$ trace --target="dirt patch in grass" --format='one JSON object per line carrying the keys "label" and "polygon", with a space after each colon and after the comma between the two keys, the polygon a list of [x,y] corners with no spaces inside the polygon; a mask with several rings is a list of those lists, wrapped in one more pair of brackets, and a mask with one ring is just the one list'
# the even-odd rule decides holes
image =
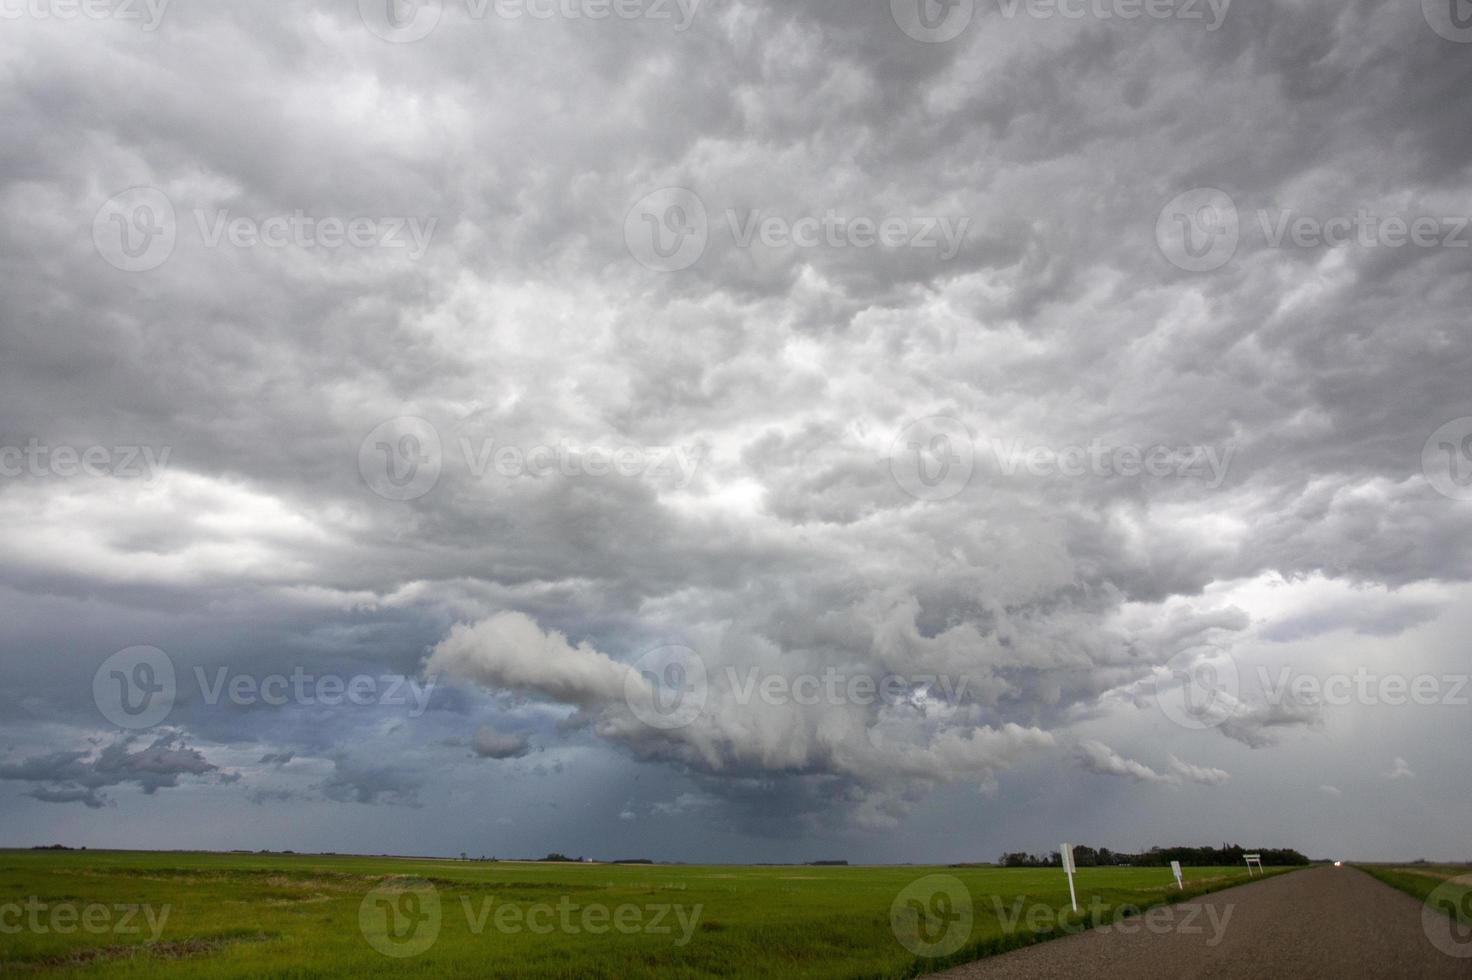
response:
{"label": "dirt patch in grass", "polygon": [[1469,869],[1455,870],[1432,869],[1416,867],[1396,867],[1391,870],[1397,873],[1401,873],[1440,880],[1449,880],[1469,874]]}

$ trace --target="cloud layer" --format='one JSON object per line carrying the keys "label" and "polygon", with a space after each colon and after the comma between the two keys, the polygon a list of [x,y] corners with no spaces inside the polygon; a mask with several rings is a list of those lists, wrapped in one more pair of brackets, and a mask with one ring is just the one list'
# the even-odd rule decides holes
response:
{"label": "cloud layer", "polygon": [[[0,811],[35,826],[61,802],[96,807],[134,785],[161,808],[183,787],[280,809],[283,836],[334,827],[333,812],[393,814],[358,830],[373,848],[579,850],[511,827],[642,847],[765,857],[812,835],[844,835],[857,853],[910,860],[985,805],[997,829],[1044,797],[1057,778],[1083,794],[1089,772],[1198,802],[1201,827],[1229,793],[1264,802],[1321,750],[1280,838],[1312,824],[1326,793],[1439,765],[1436,711],[1340,725],[1349,710],[1261,697],[1253,667],[1285,660],[1323,671],[1457,669],[1442,652],[1472,569],[1472,508],[1457,494],[1472,457],[1437,431],[1472,416],[1469,249],[1454,245],[1299,247],[1264,234],[1283,218],[1467,218],[1469,47],[1439,35],[1413,3],[1221,4],[1212,21],[1042,18],[986,4],[945,44],[908,36],[889,1],[671,4],[671,19],[476,16],[481,6],[447,2],[431,33],[413,40],[339,2],[273,9],[177,0],[153,23],[29,16],[6,24],[0,165],[0,468],[0,612],[12,626],[0,643]],[[249,674],[444,677],[425,714],[394,704],[208,701],[193,668]],[[93,703],[92,674],[109,654],[139,643],[167,650],[180,679],[168,730],[122,738]],[[1170,203],[1204,188],[1226,195],[1239,226],[1229,260],[1196,273],[1171,228],[1215,233],[1220,207],[1172,216]],[[702,711],[666,727],[671,663],[666,650],[693,651],[706,675]],[[1232,663],[1238,683],[1182,723],[1158,702],[1189,697],[1202,668]],[[440,820],[445,840],[413,844],[412,813]],[[1402,754],[1353,778],[1337,762]],[[1418,829],[1429,849],[1455,837],[1432,820]],[[975,848],[1054,845],[982,837]],[[1122,814],[1090,840],[1138,826]]]}

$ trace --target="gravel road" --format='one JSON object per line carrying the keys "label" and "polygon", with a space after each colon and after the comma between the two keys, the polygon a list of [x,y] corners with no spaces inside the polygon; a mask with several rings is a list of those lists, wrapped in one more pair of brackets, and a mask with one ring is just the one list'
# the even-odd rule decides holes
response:
{"label": "gravel road", "polygon": [[1117,927],[1107,927],[970,964],[936,975],[947,980],[1072,980],[1091,977],[1245,980],[1261,978],[1472,978],[1472,958],[1455,958],[1433,947],[1422,928],[1422,903],[1354,869],[1325,867],[1305,870],[1201,897],[1166,910],[1155,910],[1156,927],[1137,919],[1130,935]]}

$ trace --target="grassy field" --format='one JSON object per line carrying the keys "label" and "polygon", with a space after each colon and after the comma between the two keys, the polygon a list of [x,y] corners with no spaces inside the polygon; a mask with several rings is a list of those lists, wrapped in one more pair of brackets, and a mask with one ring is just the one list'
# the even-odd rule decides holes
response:
{"label": "grassy field", "polygon": [[1376,878],[1425,902],[1435,894],[1432,905],[1472,926],[1472,866],[1464,865],[1355,865]]}
{"label": "grassy field", "polygon": [[[1082,920],[1110,921],[1123,906],[1148,907],[1180,898],[1166,868],[1081,869],[1077,879],[1082,917],[1062,916],[1069,897],[1063,872],[1049,869],[590,865],[248,854],[0,851],[0,974],[29,976],[216,977],[706,977],[773,976],[815,978],[908,977],[1077,928]],[[1246,879],[1241,869],[1187,869],[1187,896],[1228,886]],[[962,906],[970,899],[969,929]]]}

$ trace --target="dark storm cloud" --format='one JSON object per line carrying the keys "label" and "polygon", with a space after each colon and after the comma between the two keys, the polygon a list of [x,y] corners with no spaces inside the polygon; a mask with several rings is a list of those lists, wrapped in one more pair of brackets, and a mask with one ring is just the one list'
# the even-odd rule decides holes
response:
{"label": "dark storm cloud", "polygon": [[489,728],[483,727],[477,731],[471,742],[471,746],[477,757],[499,760],[522,758],[532,751],[530,740],[526,733],[510,734],[501,733]]}
{"label": "dark storm cloud", "polygon": [[[100,790],[132,782],[149,793],[228,757],[244,785],[222,789],[271,806],[348,803],[433,807],[528,763],[573,790],[610,754],[689,785],[611,804],[652,815],[686,797],[710,824],[767,834],[841,827],[891,831],[951,782],[993,790],[1005,773],[1053,762],[1188,794],[1223,782],[1253,792],[1227,761],[1074,730],[1153,706],[1166,667],[1261,639],[1290,645],[1347,630],[1384,641],[1387,660],[1414,654],[1400,639],[1446,614],[1446,593],[1399,599],[1390,590],[1472,576],[1472,511],[1428,487],[1420,453],[1433,430],[1471,412],[1467,249],[1272,248],[1257,214],[1466,214],[1468,47],[1439,39],[1412,3],[1232,4],[1218,31],[1181,23],[1012,19],[988,3],[954,42],[925,45],[899,31],[887,2],[704,3],[683,32],[658,23],[473,19],[457,4],[423,41],[392,45],[367,30],[350,2],[272,9],[178,0],[154,33],[115,23],[13,22],[1,47],[0,117],[13,137],[1,151],[0,446],[145,446],[168,459],[152,480],[28,475],[0,480],[3,540],[0,722],[28,760],[5,765],[36,800],[101,805]],[[43,722],[99,731],[91,674],[109,653],[142,642],[168,650],[184,682],[172,717],[200,749],[168,743],[150,766],[44,752],[25,733]],[[205,704],[191,678],[223,666],[258,679],[282,671],[449,676],[420,716],[389,708]],[[926,694],[895,704],[762,705],[733,698],[726,672],[943,676],[966,684],[953,704]],[[210,246],[209,228],[225,213],[259,223],[275,216],[434,223],[425,249]],[[632,714],[623,681],[641,653],[674,643],[698,651],[716,674],[711,715],[676,733],[651,728]],[[901,246],[743,246],[735,229],[754,212],[779,220],[965,220],[955,255]],[[110,196],[140,184],[163,192],[176,212],[178,244],[158,269],[127,274],[98,254],[92,222]],[[1175,195],[1221,187],[1241,211],[1242,243],[1221,270],[1187,274],[1162,254],[1155,219]],[[690,268],[664,275],[638,263],[624,220],[643,195],[670,185],[692,189],[708,211],[708,248]],[[376,495],[359,453],[375,426],[405,415],[427,420],[440,441],[435,486],[409,502]],[[919,500],[892,471],[911,422],[955,418],[975,455],[971,485],[951,497]],[[1204,476],[1033,473],[1009,451],[1199,446],[1222,464]],[[1236,716],[1202,739],[1263,758],[1324,730],[1317,712],[1244,696]],[[1301,609],[1267,613],[1253,583],[1353,582],[1369,599],[1307,597]],[[588,464],[627,446],[692,465],[590,476]],[[495,450],[559,452],[547,473],[498,471]]]}
{"label": "dark storm cloud", "polygon": [[[102,790],[131,783],[147,795],[153,795],[160,789],[177,787],[181,776],[202,776],[219,772],[219,767],[208,762],[200,751],[185,744],[180,733],[160,735],[137,751],[133,751],[137,738],[123,737],[98,750],[62,751],[26,759],[20,762],[0,764],[0,780],[16,781],[33,784],[27,794],[46,803],[84,802],[90,808],[101,808],[111,801]],[[234,782],[232,773],[220,773],[220,778],[228,782]]]}
{"label": "dark storm cloud", "polygon": [[334,767],[330,776],[322,782],[319,788],[323,796],[330,800],[363,804],[390,804],[417,807],[421,805],[418,794],[424,782],[424,775],[404,766],[375,764],[342,756],[333,760]]}

